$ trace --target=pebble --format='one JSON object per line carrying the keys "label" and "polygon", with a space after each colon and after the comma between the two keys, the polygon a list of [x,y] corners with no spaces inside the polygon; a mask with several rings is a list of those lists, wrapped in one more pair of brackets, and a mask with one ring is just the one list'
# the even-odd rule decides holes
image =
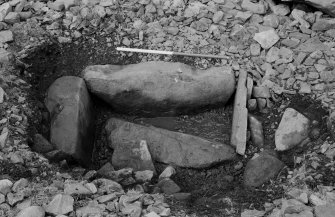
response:
{"label": "pebble", "polygon": [[64,215],[68,213],[73,211],[73,209],[74,199],[69,195],[61,194],[57,194],[52,200],[46,207],[45,209],[47,213],[54,215]]}
{"label": "pebble", "polygon": [[13,185],[13,184],[10,180],[6,179],[2,179],[4,180],[0,180],[0,193],[4,195],[8,195],[6,194],[10,192]]}
{"label": "pebble", "polygon": [[13,41],[13,35],[12,31],[8,30],[2,30],[4,31],[0,31],[0,43],[4,43]]}
{"label": "pebble", "polygon": [[263,49],[267,49],[271,48],[274,44],[276,44],[279,39],[280,39],[275,30],[268,30],[266,31],[265,31],[258,33],[255,34],[254,39],[255,40],[261,45]]}

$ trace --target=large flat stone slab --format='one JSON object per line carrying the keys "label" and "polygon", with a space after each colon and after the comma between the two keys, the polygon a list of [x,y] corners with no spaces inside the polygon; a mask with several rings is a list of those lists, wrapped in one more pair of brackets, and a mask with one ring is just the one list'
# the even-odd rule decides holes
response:
{"label": "large flat stone slab", "polygon": [[93,148],[94,134],[93,109],[90,97],[83,79],[75,76],[65,76],[56,80],[48,89],[45,103],[51,117],[50,142],[63,152],[71,156],[84,165],[89,165]]}
{"label": "large flat stone slab", "polygon": [[83,72],[83,76],[90,91],[108,103],[115,109],[122,112],[131,113],[138,113],[150,116],[172,116],[176,114],[185,112],[209,105],[218,104],[225,104],[229,99],[235,90],[235,77],[230,67],[216,67],[206,70],[200,70],[181,63],[177,63],[156,61],[147,62],[122,66],[120,65],[100,65],[88,66]]}
{"label": "large flat stone slab", "polygon": [[112,117],[107,123],[105,128],[108,136],[109,145],[114,149],[123,148],[121,147],[127,145],[133,141],[139,143],[141,139],[146,141],[152,158],[153,160],[168,164],[184,167],[199,168],[204,168],[223,161],[232,160],[235,156],[235,150],[230,146],[225,144],[209,141],[199,137],[167,130],[153,127],[148,127],[132,123],[118,119]]}

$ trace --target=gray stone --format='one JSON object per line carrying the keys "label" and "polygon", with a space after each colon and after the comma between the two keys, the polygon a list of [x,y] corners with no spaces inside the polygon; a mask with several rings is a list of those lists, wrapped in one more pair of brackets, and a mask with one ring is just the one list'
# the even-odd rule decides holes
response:
{"label": "gray stone", "polygon": [[71,156],[81,163],[87,166],[90,164],[93,147],[94,132],[93,127],[94,127],[93,118],[93,109],[90,97],[85,84],[84,80],[78,77],[70,76],[65,76],[58,79],[50,86],[48,90],[45,104],[50,114],[51,120],[50,141],[61,151]]}
{"label": "gray stone", "polygon": [[264,31],[259,33],[256,33],[253,39],[259,43],[262,47],[264,49],[268,49],[270,48],[280,39],[275,30],[271,29],[271,30]]}
{"label": "gray stone", "polygon": [[12,191],[14,192],[18,192],[27,186],[29,182],[27,179],[23,178],[19,179],[18,181],[16,181],[12,187]]}
{"label": "gray stone", "polygon": [[284,113],[282,117],[281,121],[275,133],[275,138],[276,150],[280,151],[284,151],[294,147],[294,146],[299,145],[302,141],[308,137],[309,127],[309,123],[310,123],[309,119],[292,108],[287,108]]}
{"label": "gray stone", "polygon": [[335,212],[335,205],[333,204],[327,204],[329,205],[324,205],[316,206],[314,212],[315,210],[315,216],[318,217],[333,217]]}
{"label": "gray stone", "polygon": [[48,214],[57,215],[64,215],[68,213],[73,211],[73,209],[74,199],[69,195],[61,194],[57,194],[52,200],[46,207],[45,210]]}
{"label": "gray stone", "polygon": [[277,61],[279,58],[279,52],[280,50],[276,47],[271,47],[267,53],[266,57],[266,61],[269,63],[271,63]]}
{"label": "gray stone", "polygon": [[295,48],[299,45],[300,41],[299,39],[294,39],[296,38],[289,39],[287,38],[281,41],[282,46],[283,45],[291,48]]}
{"label": "gray stone", "polygon": [[99,186],[98,190],[98,194],[104,194],[119,193],[124,193],[122,186],[118,183],[112,180],[101,178],[102,179],[97,179],[93,181],[93,185],[94,184],[97,186]]}
{"label": "gray stone", "polygon": [[180,188],[174,181],[169,178],[165,178],[160,181],[159,182],[157,185],[161,190],[162,192],[170,195],[176,193],[180,192],[181,189]]}
{"label": "gray stone", "polygon": [[5,18],[4,20],[6,23],[13,24],[20,22],[20,17],[19,13],[15,12],[9,12]]}
{"label": "gray stone", "polygon": [[102,6],[106,7],[115,5],[117,2],[116,0],[101,0],[99,4]]}
{"label": "gray stone", "polygon": [[103,205],[95,204],[96,203],[92,203],[88,205],[77,209],[76,212],[76,216],[78,217],[95,216],[100,216],[104,215],[102,214],[105,209]]}
{"label": "gray stone", "polygon": [[294,50],[297,51],[304,52],[306,53],[310,53],[319,50],[327,50],[331,49],[320,41],[319,37],[314,37],[309,39],[303,43],[302,43]]}
{"label": "gray stone", "polygon": [[10,192],[10,193],[7,194],[7,201],[9,205],[13,206],[17,203],[23,200],[24,198],[24,194],[22,192],[16,193],[14,194]]}
{"label": "gray stone", "polygon": [[43,217],[45,216],[45,212],[43,208],[39,206],[32,206],[28,207],[20,211],[16,216],[17,217]]}
{"label": "gray stone", "polygon": [[171,166],[169,166],[165,168],[163,172],[159,175],[159,180],[166,178],[171,178],[176,172],[176,170]]}
{"label": "gray stone", "polygon": [[210,26],[210,25],[212,22],[210,19],[206,18],[201,18],[200,20],[192,22],[192,25],[191,23],[190,27],[195,29],[195,30],[203,32],[208,30]]}
{"label": "gray stone", "polygon": [[124,145],[120,146],[116,146],[113,153],[112,160],[113,167],[117,169],[128,168],[133,168],[134,171],[152,170],[155,174],[156,172],[154,165],[152,161],[151,155],[149,151],[147,143],[144,139],[139,142],[134,141],[130,141],[129,143],[124,143]]}
{"label": "gray stone", "polygon": [[12,31],[8,30],[3,30],[5,31],[0,31],[0,43],[4,43],[13,41],[13,35]]}
{"label": "gray stone", "polygon": [[154,173],[154,172],[150,170],[147,170],[143,171],[139,171],[135,172],[135,175],[136,181],[145,183],[146,182],[150,182],[153,177]]}
{"label": "gray stone", "polygon": [[2,179],[4,180],[0,180],[0,193],[4,195],[8,195],[6,194],[10,192],[13,185],[13,184],[10,180],[6,179]]}
{"label": "gray stone", "polygon": [[11,12],[12,8],[10,4],[7,1],[6,3],[2,3],[0,6],[0,22],[4,21],[5,16],[6,17],[9,12]]}
{"label": "gray stone", "polygon": [[73,194],[80,195],[90,195],[93,193],[81,183],[66,183],[64,186],[64,193],[68,195],[75,195]]}
{"label": "gray stone", "polygon": [[126,66],[114,65],[99,65],[87,67],[84,71],[83,76],[90,91],[109,103],[115,110],[128,113],[139,113],[152,116],[171,116],[201,107],[218,103],[225,104],[231,96],[235,90],[235,78],[230,67],[216,67],[206,70],[198,70],[182,63],[158,62],[145,62]]}
{"label": "gray stone", "polygon": [[263,25],[272,27],[273,28],[277,28],[279,25],[279,19],[277,15],[273,14],[269,14],[269,15],[264,16],[263,21]]}
{"label": "gray stone", "polygon": [[243,11],[238,11],[235,16],[235,19],[238,19],[244,21],[242,22],[246,22],[253,14],[253,13],[249,11],[241,12]]}
{"label": "gray stone", "polygon": [[277,175],[280,170],[284,167],[284,163],[279,160],[273,156],[266,153],[262,153],[252,158],[247,164],[244,173],[244,185],[248,187],[257,187],[261,185]]}
{"label": "gray stone", "polygon": [[222,20],[224,13],[222,11],[218,11],[213,15],[213,19],[212,17],[214,23],[218,23]]}
{"label": "gray stone", "polygon": [[242,8],[246,10],[250,11],[257,14],[265,14],[267,10],[267,8],[265,4],[263,3],[265,2],[254,3],[249,0],[243,0],[243,1],[241,5]]}
{"label": "gray stone", "polygon": [[252,93],[253,97],[258,98],[270,98],[271,96],[269,88],[265,86],[254,86],[253,89]]}
{"label": "gray stone", "polygon": [[233,148],[227,145],[206,140],[199,137],[152,127],[148,127],[113,118],[107,122],[107,123],[105,128],[108,136],[110,146],[115,149],[132,141],[146,140],[153,160],[154,160],[168,164],[172,164],[183,167],[203,168],[227,160],[232,160],[235,156],[235,152]]}
{"label": "gray stone", "polygon": [[333,29],[335,28],[335,19],[319,19],[313,24],[312,29],[314,31],[323,31]]}
{"label": "gray stone", "polygon": [[265,215],[265,211],[251,210],[245,210],[241,213],[241,217],[263,217]]}
{"label": "gray stone", "polygon": [[264,138],[262,122],[259,121],[254,115],[248,114],[248,123],[250,130],[251,137],[253,144],[254,145],[258,147],[263,147],[264,145]]}

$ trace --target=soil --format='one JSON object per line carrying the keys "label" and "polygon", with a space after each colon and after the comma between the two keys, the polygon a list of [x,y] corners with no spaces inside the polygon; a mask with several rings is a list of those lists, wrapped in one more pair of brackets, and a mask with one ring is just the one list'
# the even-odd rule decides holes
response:
{"label": "soil", "polygon": [[[266,113],[254,112],[263,123],[265,140],[265,147],[256,147],[249,141],[246,157],[240,157],[235,161],[200,170],[177,168],[177,172],[173,179],[182,189],[182,191],[192,193],[192,199],[186,202],[168,201],[174,206],[170,207],[174,213],[184,209],[188,213],[195,213],[199,216],[239,216],[242,208],[249,208],[263,209],[264,202],[270,202],[283,196],[285,190],[280,186],[284,179],[279,177],[286,177],[286,170],[281,173],[276,181],[269,182],[257,189],[246,189],[243,185],[243,169],[249,159],[262,148],[270,150],[274,149],[274,133],[280,121],[281,113],[288,107],[293,107],[315,121],[315,128],[319,129],[322,141],[328,136],[324,118],[328,113],[320,107],[320,103],[306,96],[295,96],[283,95]],[[36,132],[41,133],[48,138],[48,119],[46,111],[43,105],[44,93],[54,80],[65,75],[79,76],[84,68],[89,65],[102,64],[128,64],[140,62],[139,56],[135,55],[123,57],[116,53],[115,48],[106,46],[106,41],[104,37],[96,37],[92,39],[87,39],[68,44],[56,44],[41,47],[23,61],[31,66],[22,75],[23,79],[27,80],[32,86],[29,98],[36,106],[43,118],[36,118],[32,123],[29,134],[31,138]],[[225,107],[205,109],[197,113],[171,117],[147,118],[116,113],[109,108],[107,104],[98,99],[93,97],[97,115],[95,148],[93,156],[94,163],[90,169],[98,169],[111,159],[112,151],[106,144],[103,129],[105,121],[111,117],[119,117],[137,123],[146,124],[195,135],[208,139],[224,143],[229,143],[230,129],[232,118],[232,99]],[[294,167],[294,157],[303,151],[298,148],[290,152],[281,154],[280,158],[290,169]],[[192,58],[173,58],[173,61],[196,65]],[[157,172],[161,172],[166,165],[156,163]],[[321,181],[326,182],[332,180],[329,178]],[[24,169],[17,172],[25,174]],[[17,177],[25,177],[19,173]]]}

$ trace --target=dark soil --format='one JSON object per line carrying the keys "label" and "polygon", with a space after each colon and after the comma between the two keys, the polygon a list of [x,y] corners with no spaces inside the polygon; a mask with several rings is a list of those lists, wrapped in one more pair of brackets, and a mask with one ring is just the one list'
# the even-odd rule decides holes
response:
{"label": "dark soil", "polygon": [[[208,169],[198,170],[177,168],[177,172],[173,179],[181,187],[183,192],[192,192],[192,200],[185,203],[180,203],[176,201],[170,201],[173,205],[171,210],[176,211],[181,209],[186,210],[190,213],[196,213],[200,216],[240,216],[241,208],[250,208],[263,209],[264,203],[282,197],[284,192],[280,184],[282,180],[280,178],[257,189],[247,189],[243,187],[243,169],[247,162],[255,153],[260,151],[260,147],[255,147],[249,141],[247,151],[247,157],[241,157],[234,162],[225,163]],[[99,37],[94,40],[88,39],[65,45],[56,44],[42,47],[23,61],[31,66],[22,76],[33,86],[30,95],[30,100],[35,103],[42,114],[46,112],[43,105],[44,95],[47,89],[54,80],[65,75],[74,75],[79,76],[86,66],[96,64],[127,64],[140,62],[140,58],[135,54],[130,57],[122,57],[116,52],[115,48],[106,46],[105,38]],[[96,106],[97,116],[96,138],[92,169],[97,169],[110,160],[113,151],[107,146],[104,138],[103,127],[106,120],[111,117],[118,117],[141,124],[150,124],[155,126],[199,136],[207,139],[225,143],[229,143],[230,129],[232,118],[232,105],[231,101],[226,107],[205,110],[200,113],[190,114],[174,117],[146,118],[115,113],[108,105],[96,98],[93,98]],[[263,122],[265,137],[265,149],[272,150],[274,146],[274,133],[280,121],[281,114],[285,108],[290,107],[295,108],[317,122],[316,126],[322,135],[326,133],[325,121],[323,119],[326,113],[319,105],[321,105],[308,97],[296,96],[284,96],[266,113],[255,113]],[[48,119],[44,118],[30,127],[30,136],[37,132],[48,135]],[[302,150],[297,149],[279,156],[289,167],[293,168],[293,157]],[[195,65],[194,61],[190,58],[175,59],[173,60]],[[166,165],[156,164],[158,172],[162,171]],[[243,167],[235,167],[241,162],[243,163]],[[281,175],[286,175],[284,171]]]}

